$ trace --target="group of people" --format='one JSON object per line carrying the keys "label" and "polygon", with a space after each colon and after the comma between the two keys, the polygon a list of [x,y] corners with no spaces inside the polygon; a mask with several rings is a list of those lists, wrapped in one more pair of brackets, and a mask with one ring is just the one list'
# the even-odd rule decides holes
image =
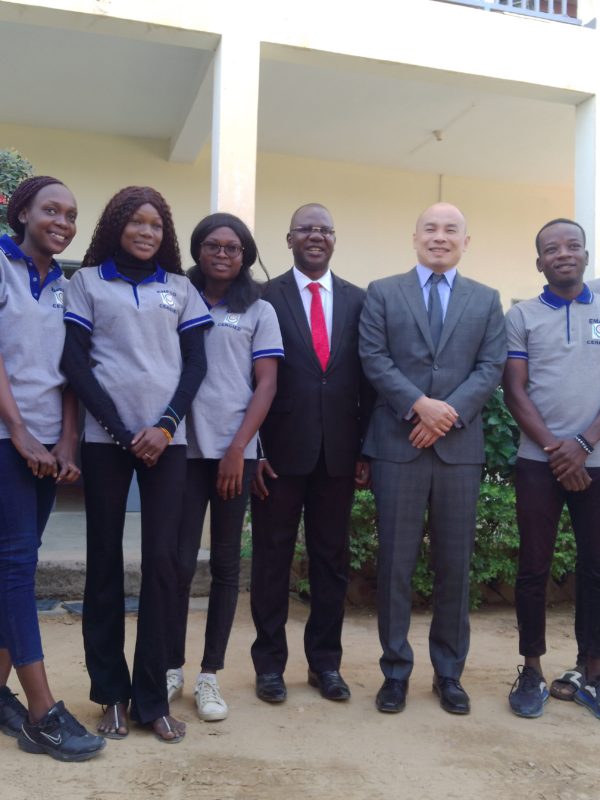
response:
{"label": "group of people", "polygon": [[[310,685],[331,701],[348,701],[352,692],[340,673],[350,517],[354,488],[373,485],[378,515],[378,611],[384,681],[375,700],[379,712],[402,711],[414,662],[410,643],[411,584],[427,515],[435,580],[430,640],[434,690],[446,712],[467,714],[471,703],[460,681],[469,648],[469,565],[475,536],[476,506],[484,456],[481,410],[503,377],[507,402],[522,431],[516,482],[521,547],[516,597],[523,665],[508,700],[515,714],[539,717],[549,693],[542,673],[545,591],[560,512],[567,502],[577,540],[577,665],[553,682],[554,695],[581,703],[600,718],[600,614],[600,447],[600,403],[596,398],[600,336],[600,296],[582,281],[587,261],[584,231],[571,220],[552,220],[537,234],[538,266],[548,282],[539,298],[515,305],[504,319],[497,291],[460,275],[456,268],[469,242],[464,215],[453,205],[439,202],[419,215],[413,240],[418,263],[412,271],[373,282],[366,292],[330,272],[336,232],[329,209],[313,202],[294,211],[286,241],[294,259],[291,270],[261,286],[250,271],[260,258],[252,233],[239,218],[223,212],[201,219],[191,235],[192,268],[184,274],[170,209],[163,197],[150,187],[127,187],[112,197],[101,215],[80,268],[68,283],[55,259],[75,236],[77,208],[71,191],[54,177],[24,180],[9,200],[8,219],[15,235],[0,238],[0,730],[17,738],[20,749],[68,761],[91,759],[112,739],[127,737],[130,720],[148,728],[163,744],[182,741],[186,726],[170,714],[170,702],[182,694],[189,596],[207,507],[211,509],[210,588],[204,650],[194,694],[199,716],[205,721],[223,720],[229,713],[215,674],[222,669],[238,600],[241,530],[250,497],[252,524],[251,610],[257,634],[251,650],[258,698],[271,704],[285,701],[289,575],[302,516],[309,562],[310,612],[303,637]],[[77,481],[78,399],[86,408],[81,454],[87,520],[87,566],[82,629],[91,700],[103,706],[96,734],[88,732],[51,693],[44,668],[34,591],[37,551],[59,482]],[[142,576],[134,660],[130,671],[124,653],[123,530],[128,489],[135,471],[140,489]],[[6,685],[13,666],[26,696],[27,708]]]}

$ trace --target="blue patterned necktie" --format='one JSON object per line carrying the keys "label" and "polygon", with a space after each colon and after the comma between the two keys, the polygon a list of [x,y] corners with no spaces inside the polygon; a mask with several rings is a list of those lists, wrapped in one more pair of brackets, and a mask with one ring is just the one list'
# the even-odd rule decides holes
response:
{"label": "blue patterned necktie", "polygon": [[430,287],[428,302],[428,315],[431,335],[434,345],[436,350],[440,339],[443,326],[443,315],[438,286],[439,282],[444,279],[444,275],[432,273],[429,279]]}

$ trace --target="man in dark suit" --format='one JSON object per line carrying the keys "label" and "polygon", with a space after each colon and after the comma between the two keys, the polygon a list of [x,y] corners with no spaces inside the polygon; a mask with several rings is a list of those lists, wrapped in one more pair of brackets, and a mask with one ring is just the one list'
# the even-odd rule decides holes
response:
{"label": "man in dark suit", "polygon": [[369,481],[369,466],[361,460],[361,441],[371,396],[363,377],[358,352],[358,323],[365,292],[331,273],[328,266],[335,246],[334,224],[328,209],[316,203],[299,207],[292,217],[287,242],[294,256],[294,268],[269,283],[263,296],[276,310],[282,334],[285,357],[279,367],[277,393],[260,433],[265,458],[259,462],[252,505],[253,556],[252,560],[251,605],[257,636],[251,651],[256,673],[256,696],[268,702],[282,702],[287,695],[283,676],[288,654],[285,630],[288,612],[289,576],[302,509],[309,566],[311,609],[303,637],[309,669],[307,681],[329,700],[347,700],[351,692],[339,673],[342,651],[341,636],[348,571],[349,521],[355,483],[363,487]]}
{"label": "man in dark suit", "polygon": [[480,410],[499,383],[506,354],[503,318],[498,292],[459,275],[455,269],[469,242],[463,214],[451,204],[439,203],[420,214],[413,240],[419,263],[412,271],[371,283],[360,322],[360,350],[364,371],[378,393],[363,452],[372,458],[372,472],[379,524],[378,601],[380,639],[384,653],[379,663],[386,679],[376,698],[376,707],[385,713],[403,710],[414,657],[407,638],[411,611],[411,581],[422,541],[425,511],[428,515],[434,578],[433,615],[429,639],[435,689],[446,712],[467,714],[471,701],[459,682],[469,647],[469,569],[475,531],[476,509],[484,452]]}

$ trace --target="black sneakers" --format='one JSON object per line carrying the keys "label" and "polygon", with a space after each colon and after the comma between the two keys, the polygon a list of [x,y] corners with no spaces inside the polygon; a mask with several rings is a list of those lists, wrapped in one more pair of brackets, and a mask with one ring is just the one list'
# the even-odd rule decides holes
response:
{"label": "black sneakers", "polygon": [[103,737],[94,735],[88,732],[66,709],[63,702],[59,700],[37,724],[30,723],[27,716],[23,722],[18,737],[18,746],[23,751],[36,754],[47,754],[53,758],[63,761],[83,761],[91,758],[98,754],[104,747],[106,743]]}
{"label": "black sneakers", "polygon": [[0,687],[0,731],[12,737],[17,737],[23,723],[27,717],[27,710],[7,686]]}

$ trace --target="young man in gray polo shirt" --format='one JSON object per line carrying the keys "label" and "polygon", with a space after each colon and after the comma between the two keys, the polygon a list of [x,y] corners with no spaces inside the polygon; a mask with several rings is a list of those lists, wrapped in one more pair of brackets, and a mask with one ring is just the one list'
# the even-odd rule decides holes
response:
{"label": "young man in gray polo shirt", "polygon": [[586,678],[574,698],[600,719],[600,525],[600,424],[600,296],[582,281],[588,261],[583,228],[573,221],[559,218],[544,225],[536,237],[537,268],[548,281],[539,297],[516,304],[507,313],[508,359],[504,376],[505,399],[522,432],[515,478],[517,515],[520,537],[519,565],[515,593],[520,652],[525,662],[509,696],[510,708],[521,717],[539,717],[549,694],[541,669],[541,657],[545,652],[545,589],[551,566],[559,519],[565,502],[569,510],[577,545],[580,650],[585,654]]}

